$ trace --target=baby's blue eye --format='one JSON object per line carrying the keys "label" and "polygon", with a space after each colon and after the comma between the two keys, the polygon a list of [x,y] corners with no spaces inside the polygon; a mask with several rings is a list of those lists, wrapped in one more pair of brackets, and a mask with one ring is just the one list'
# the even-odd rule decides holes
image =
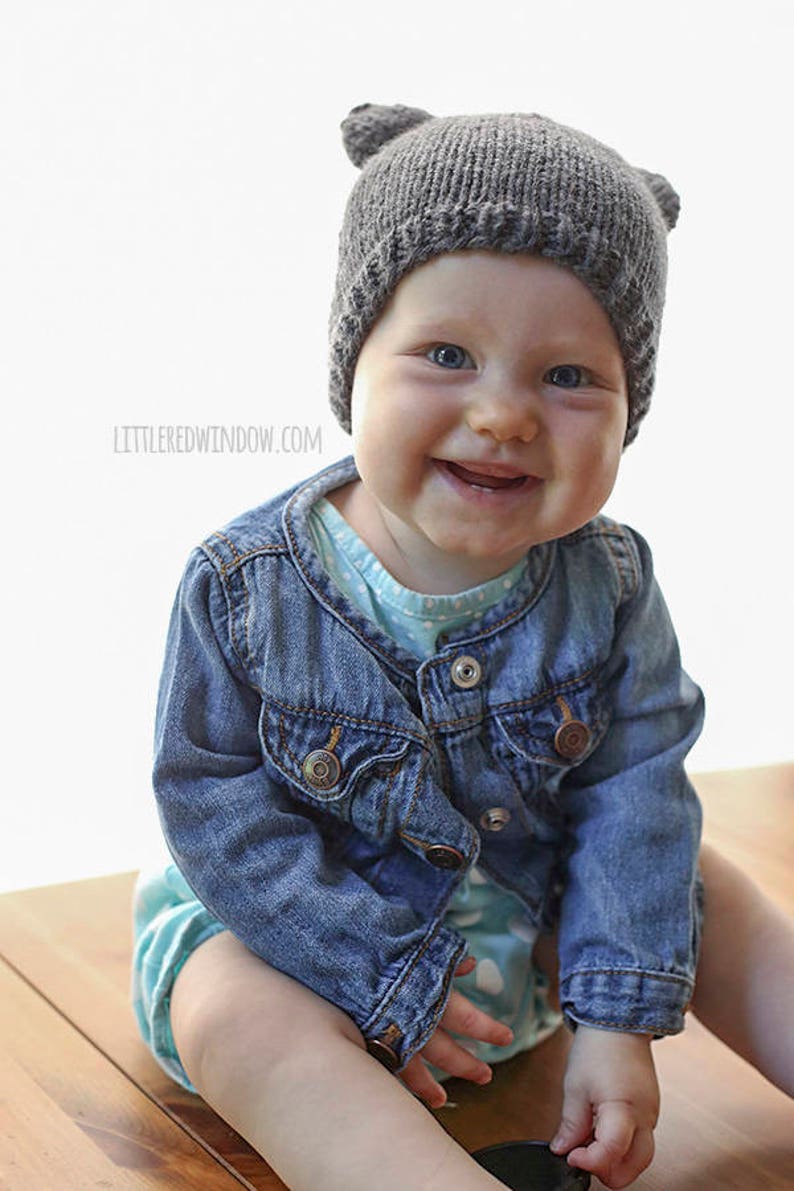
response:
{"label": "baby's blue eye", "polygon": [[432,361],[442,367],[450,369],[459,369],[465,366],[469,356],[459,345],[449,344],[440,344],[430,350],[429,357]]}
{"label": "baby's blue eye", "polygon": [[586,382],[584,370],[577,366],[569,365],[563,365],[552,368],[546,375],[546,379],[551,384],[566,388],[574,388]]}

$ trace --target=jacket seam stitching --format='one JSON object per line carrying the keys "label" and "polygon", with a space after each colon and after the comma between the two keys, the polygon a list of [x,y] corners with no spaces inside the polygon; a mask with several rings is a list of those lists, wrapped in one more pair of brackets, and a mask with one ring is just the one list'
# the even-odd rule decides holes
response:
{"label": "jacket seam stitching", "polygon": [[619,597],[618,603],[622,603],[627,594],[626,584],[620,558],[609,535],[603,535],[604,540],[614,567],[618,581]]}
{"label": "jacket seam stitching", "polygon": [[[588,1017],[586,1021],[582,1020],[579,1024],[586,1025],[590,1024],[607,1028],[630,1030],[636,1033],[637,1027],[637,1022],[626,1019],[615,1020],[606,1018]],[[677,1029],[673,1028],[668,1024],[662,1026],[659,1022],[643,1020],[643,1032],[658,1035],[674,1035],[681,1032]],[[579,1023],[578,1018],[573,1019]]]}
{"label": "jacket seam stitching", "polygon": [[389,722],[367,719],[333,711],[329,711],[309,706],[303,706],[287,704],[275,699],[269,699],[269,703],[289,711],[304,713],[308,713],[325,718],[339,720],[366,727],[370,726],[374,728],[388,729],[395,735],[403,737],[407,736],[417,741],[426,748],[428,743],[421,735],[411,730]]}
{"label": "jacket seam stitching", "polygon": [[222,557],[210,544],[208,538],[201,544],[203,549],[215,559],[217,560],[218,568],[222,573],[225,572],[225,564]]}
{"label": "jacket seam stitching", "polygon": [[[356,636],[360,636],[379,657],[385,659],[389,665],[394,667],[402,673],[408,673],[407,669],[393,654],[389,652],[370,636],[365,627],[357,624],[341,610],[335,601],[331,601],[334,615]],[[321,601],[325,598],[315,582],[314,578],[302,564],[299,568],[301,576],[312,592],[315,598]],[[287,534],[293,547],[293,554],[300,559],[302,555],[299,545],[292,531],[292,526],[287,524]]]}
{"label": "jacket seam stitching", "polygon": [[222,541],[227,543],[232,552],[233,558],[235,561],[238,559],[239,555],[236,545],[228,536],[219,531],[216,531],[209,536],[211,537],[217,537]]}
{"label": "jacket seam stitching", "polygon": [[[401,838],[411,839],[404,833],[403,829],[409,822],[414,810],[418,797],[418,792],[420,784],[429,761],[429,753],[426,753],[422,759],[418,769],[410,801],[398,833]],[[417,843],[421,842],[416,840]]]}
{"label": "jacket seam stitching", "polygon": [[300,762],[299,760],[290,748],[286,739],[284,729],[284,716],[279,716],[279,738],[283,749],[286,754],[292,761],[295,766],[300,768]]}
{"label": "jacket seam stitching", "polygon": [[[332,601],[333,615],[339,618],[355,636],[360,636],[375,652],[380,657],[387,660],[389,666],[394,666],[402,673],[406,673],[405,667],[400,665],[399,661],[368,634],[367,630],[356,624],[337,606],[336,601]],[[323,600],[324,596],[314,581],[314,576],[300,562],[300,574],[313,593],[315,599]],[[287,521],[286,527],[288,540],[292,546],[292,553],[296,559],[302,559],[302,552],[300,546],[293,533],[292,525]]]}
{"label": "jacket seam stitching", "polygon": [[436,1030],[442,1014],[440,1006],[444,1003],[447,993],[457,967],[457,958],[462,952],[464,948],[460,947],[453,958],[455,962],[451,964],[446,972],[440,995],[436,1003],[432,1022],[423,1034],[418,1038],[415,1050],[417,1051],[421,1049],[425,1042]]}
{"label": "jacket seam stitching", "polygon": [[[440,923],[422,942],[408,967],[385,998],[376,1008],[370,1018],[376,1020],[387,1013],[391,1005],[400,993],[402,988],[429,948],[440,932]],[[443,1001],[445,994],[453,975],[453,968],[451,964],[446,974],[439,1001]],[[436,1029],[437,1018],[441,1015],[437,1011],[432,1025],[422,1037],[422,1041]],[[461,954],[465,945],[461,944],[457,949],[455,955]]]}
{"label": "jacket seam stitching", "polygon": [[249,663],[252,661],[252,655],[250,637],[250,612],[252,606],[244,569],[240,568],[240,577],[242,582],[245,595],[245,605],[244,628],[246,651],[246,656]]}
{"label": "jacket seam stitching", "polygon": [[595,666],[570,679],[551,687],[547,687],[537,695],[531,697],[492,705],[486,708],[484,714],[476,713],[454,719],[428,721],[428,727],[439,728],[454,726],[462,726],[468,723],[474,725],[482,723],[485,719],[496,718],[507,709],[527,709],[548,700],[558,691],[566,691],[583,683],[588,679],[599,672],[602,666]]}
{"label": "jacket seam stitching", "polygon": [[641,968],[624,968],[600,967],[598,968],[589,968],[577,969],[567,974],[562,983],[566,983],[578,977],[587,977],[593,975],[616,975],[639,976],[661,982],[686,985],[693,983],[688,977],[667,973],[661,973]]}
{"label": "jacket seam stitching", "polygon": [[[220,555],[206,541],[202,544],[208,553],[218,560],[218,577],[225,597],[229,633],[233,652],[243,673],[250,679],[249,668],[247,662],[243,657],[238,643],[235,628],[235,619],[232,608],[232,595],[228,581],[226,568]],[[248,594],[247,588],[244,583],[244,591],[247,610]],[[250,650],[248,656],[250,661]]]}
{"label": "jacket seam stitching", "polygon": [[579,529],[574,531],[557,540],[558,545],[566,547],[570,545],[576,545],[583,541],[592,540],[608,535],[619,537],[624,533],[624,526],[619,522],[601,513]]}
{"label": "jacket seam stitching", "polygon": [[[524,604],[477,634],[478,639],[489,635],[506,624],[519,618],[529,611],[537,602],[545,587],[553,564],[553,550],[549,548],[545,567]],[[356,635],[361,637],[380,657],[386,658],[389,664],[404,673],[406,669],[394,654],[387,651],[367,632],[366,627],[355,623],[333,602],[333,614]],[[311,574],[301,564],[300,571],[305,581],[317,598],[321,598],[321,594]],[[301,559],[301,550],[289,524],[286,528],[287,535],[293,547],[293,554]],[[439,658],[436,664],[441,665],[449,662],[447,658]],[[454,649],[459,643],[450,643]]]}
{"label": "jacket seam stitching", "polygon": [[392,768],[386,775],[388,779],[384,793],[381,811],[378,824],[378,831],[381,836],[385,829],[386,817],[390,799],[391,791],[394,781],[402,766],[402,759],[399,759]]}
{"label": "jacket seam stitching", "polygon": [[[612,557],[619,578],[621,601],[624,596],[628,598],[632,597],[639,588],[640,576],[634,555],[633,544],[624,530],[618,532],[603,533],[603,536]],[[624,551],[624,557],[621,556],[615,545],[616,541],[619,541]],[[626,570],[631,572],[631,586],[626,583]]]}
{"label": "jacket seam stitching", "polygon": [[[475,631],[464,637],[463,641],[447,641],[446,648],[454,649],[462,648],[465,643],[470,641],[478,643],[504,626],[519,619],[530,612],[544,593],[553,566],[554,554],[554,548],[547,549],[544,569],[535,582],[526,600],[521,606],[506,614],[499,620],[487,626],[481,626],[480,631]],[[426,670],[449,664],[450,660],[449,656],[443,656],[429,661]],[[426,680],[426,676],[422,675],[422,685]]]}
{"label": "jacket seam stitching", "polygon": [[217,559],[219,568],[225,576],[231,575],[237,570],[242,568],[242,564],[257,556],[266,554],[289,555],[289,549],[282,543],[264,543],[241,554],[236,553],[234,543],[219,533],[212,533],[210,537],[218,537],[229,542],[230,547],[234,553],[234,557],[230,563],[225,561],[218,551],[210,545],[208,537],[200,544]]}
{"label": "jacket seam stitching", "polygon": [[259,546],[255,547],[236,557],[231,565],[226,568],[230,572],[235,570],[241,568],[242,564],[257,556],[267,554],[288,555],[288,549],[284,544],[276,543],[264,543]]}

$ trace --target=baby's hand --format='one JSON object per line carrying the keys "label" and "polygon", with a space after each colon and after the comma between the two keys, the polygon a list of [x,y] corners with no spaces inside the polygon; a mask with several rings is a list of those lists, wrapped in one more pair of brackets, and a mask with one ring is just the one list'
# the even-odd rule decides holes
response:
{"label": "baby's hand", "polygon": [[[449,1030],[472,1039],[507,1046],[513,1039],[512,1031],[476,1007],[465,996],[453,989],[445,1011],[436,1030],[423,1048],[414,1055],[399,1075],[408,1088],[433,1108],[439,1108],[447,1101],[446,1093],[430,1072],[424,1060],[452,1075],[480,1084],[487,1084],[492,1078],[491,1068],[484,1062],[474,1057],[457,1041],[451,1037]],[[456,969],[455,976],[469,975],[476,965],[474,957],[468,956]]]}
{"label": "baby's hand", "polygon": [[649,1036],[586,1027],[579,1025],[569,1056],[564,1085],[562,1119],[551,1145],[554,1152],[567,1154],[569,1163],[597,1175],[609,1188],[625,1188],[650,1164],[654,1150],[653,1130],[659,1114],[659,1091],[651,1051]]}

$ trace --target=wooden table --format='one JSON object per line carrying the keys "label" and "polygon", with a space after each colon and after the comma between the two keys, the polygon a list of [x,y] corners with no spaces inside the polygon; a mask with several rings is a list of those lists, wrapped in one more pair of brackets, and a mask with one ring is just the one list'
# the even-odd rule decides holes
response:
{"label": "wooden table", "polygon": [[[2,1128],[0,1132],[0,1187],[5,1191],[64,1191],[97,1187],[141,1191],[149,1188],[276,1189],[284,1186],[266,1163],[198,1098],[183,1091],[165,1076],[138,1038],[129,1005],[130,895],[134,874],[32,889],[0,896],[0,943],[3,1015]],[[663,1097],[655,1162],[633,1186],[651,1191],[794,1191],[794,1105],[692,1020],[683,1035],[655,1045]],[[794,915],[794,765],[704,776],[696,780],[706,807],[706,834]],[[492,1084],[483,1090],[455,1080],[448,1085],[451,1104],[437,1113],[445,1128],[470,1150],[513,1138],[551,1136],[559,1101],[556,1083],[568,1041],[563,1030],[533,1052],[497,1066]]]}

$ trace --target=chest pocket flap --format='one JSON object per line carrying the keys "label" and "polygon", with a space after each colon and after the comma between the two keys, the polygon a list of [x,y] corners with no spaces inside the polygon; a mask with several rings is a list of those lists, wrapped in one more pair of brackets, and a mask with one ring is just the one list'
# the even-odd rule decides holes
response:
{"label": "chest pocket flap", "polygon": [[297,708],[267,700],[263,705],[260,717],[260,735],[264,754],[295,791],[315,805],[321,804],[344,818],[350,818],[350,802],[370,777],[396,770],[408,752],[412,739],[392,725],[331,714],[323,710],[305,707]]}
{"label": "chest pocket flap", "polygon": [[580,763],[592,753],[601,741],[608,727],[609,715],[595,679],[591,676],[588,680],[557,686],[538,698],[504,705],[497,710],[495,718],[502,738],[512,753],[523,759],[542,766],[565,769]]}

